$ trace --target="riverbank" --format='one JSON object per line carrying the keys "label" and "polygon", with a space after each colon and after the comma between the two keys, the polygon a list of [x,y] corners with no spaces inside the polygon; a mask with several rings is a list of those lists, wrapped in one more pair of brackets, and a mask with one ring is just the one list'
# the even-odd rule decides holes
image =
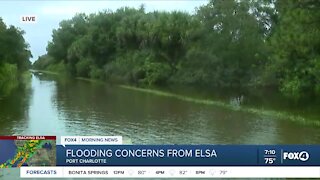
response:
{"label": "riverbank", "polygon": [[[137,87],[126,85],[116,85],[119,87],[125,89],[142,92],[143,93],[147,93],[159,96],[168,97],[177,99],[188,102],[199,104],[216,106],[228,109],[235,111],[239,111],[258,115],[277,118],[277,119],[286,120],[297,123],[305,125],[308,125],[320,127],[320,121],[316,119],[305,118],[305,117],[297,115],[293,115],[288,112],[283,111],[279,111],[267,109],[250,107],[244,106],[237,106],[233,105],[228,102],[220,101],[219,100],[207,99],[196,98],[179,94],[163,91],[164,90],[150,89]],[[89,82],[105,84],[106,82],[101,81],[87,78],[83,78],[79,77],[75,79]],[[59,75],[59,73],[52,72],[48,71],[44,71],[40,70],[36,72],[40,72],[55,75]]]}
{"label": "riverbank", "polygon": [[23,86],[25,88],[29,88],[30,86],[29,81],[30,83],[30,75],[31,75],[29,71],[18,71],[16,65],[10,64],[5,64],[1,67],[0,68],[0,100],[5,98],[5,97],[10,95],[14,91]]}
{"label": "riverbank", "polygon": [[230,104],[225,102],[212,100],[208,99],[198,99],[190,97],[188,97],[176,94],[157,90],[147,89],[135,87],[124,85],[120,85],[118,86],[127,89],[138,91],[146,93],[150,93],[156,95],[175,98],[181,100],[196,103],[198,104],[211,105],[217,106],[229,109],[236,111],[240,111],[254,114],[272,117],[276,117],[276,118],[284,120],[286,119],[288,120],[306,125],[310,125],[319,126],[320,128],[320,121],[308,119],[301,116],[290,115],[289,113],[270,110],[253,108],[238,106],[234,106]]}
{"label": "riverbank", "polygon": [[38,73],[43,73],[53,75],[61,75],[59,73],[50,71],[42,70],[37,70],[31,69],[30,72],[35,73],[40,72]]}

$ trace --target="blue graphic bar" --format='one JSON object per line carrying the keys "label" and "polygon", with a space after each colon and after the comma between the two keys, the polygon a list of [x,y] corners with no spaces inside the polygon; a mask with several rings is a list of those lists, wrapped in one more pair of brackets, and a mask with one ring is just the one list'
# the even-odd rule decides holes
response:
{"label": "blue graphic bar", "polygon": [[61,145],[57,145],[57,166],[320,166],[320,145],[68,145],[64,147]]}

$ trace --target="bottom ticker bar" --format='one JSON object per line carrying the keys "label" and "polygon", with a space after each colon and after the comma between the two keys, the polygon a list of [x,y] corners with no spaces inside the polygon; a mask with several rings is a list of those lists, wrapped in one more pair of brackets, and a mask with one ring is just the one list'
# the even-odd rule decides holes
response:
{"label": "bottom ticker bar", "polygon": [[154,167],[113,167],[95,167],[89,166],[91,167],[21,167],[20,172],[20,177],[25,178],[97,178],[320,178],[320,166],[304,167],[287,167],[283,166],[279,167],[252,167],[244,166],[240,167],[228,166],[222,166],[202,167],[198,166],[188,167],[178,167],[176,166],[172,167],[168,166]]}

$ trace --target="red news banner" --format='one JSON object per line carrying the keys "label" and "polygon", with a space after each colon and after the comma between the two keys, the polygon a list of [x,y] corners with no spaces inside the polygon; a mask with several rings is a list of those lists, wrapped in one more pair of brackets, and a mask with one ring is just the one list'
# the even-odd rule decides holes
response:
{"label": "red news banner", "polygon": [[26,166],[56,166],[56,136],[0,136],[0,168],[6,168]]}

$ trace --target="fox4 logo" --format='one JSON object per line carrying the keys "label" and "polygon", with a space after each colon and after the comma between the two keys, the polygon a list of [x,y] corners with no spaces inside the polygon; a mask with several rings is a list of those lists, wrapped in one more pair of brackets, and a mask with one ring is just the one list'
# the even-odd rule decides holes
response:
{"label": "fox4 logo", "polygon": [[302,152],[283,152],[283,159],[286,160],[297,160],[302,161],[304,162],[308,160],[310,156],[308,152],[304,151],[300,151]]}

